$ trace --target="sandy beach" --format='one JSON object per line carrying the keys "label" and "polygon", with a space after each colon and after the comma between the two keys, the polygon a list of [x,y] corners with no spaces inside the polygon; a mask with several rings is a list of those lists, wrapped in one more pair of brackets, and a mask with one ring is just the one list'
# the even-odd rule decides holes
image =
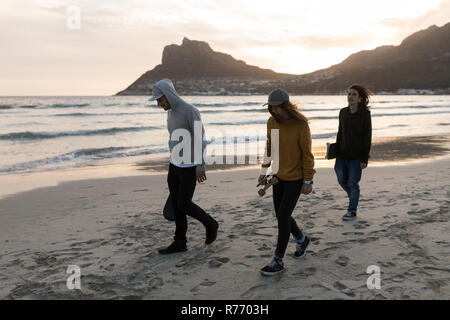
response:
{"label": "sandy beach", "polygon": [[[189,218],[188,251],[168,256],[160,256],[156,250],[171,243],[175,224],[165,220],[162,211],[168,192],[165,173],[147,175],[144,169],[141,175],[101,179],[78,180],[10,195],[0,200],[0,299],[233,299],[450,299],[450,245],[449,204],[450,158],[448,154],[448,137],[392,138],[374,145],[373,161],[365,171],[361,183],[361,197],[358,218],[352,222],[343,222],[341,218],[345,212],[347,201],[344,191],[340,189],[332,168],[325,166],[317,168],[313,194],[301,197],[293,214],[300,227],[313,240],[304,259],[294,260],[295,241],[291,239],[285,258],[286,273],[270,278],[261,276],[259,270],[273,257],[277,232],[272,201],[272,191],[262,198],[257,195],[256,181],[260,170],[246,167],[230,170],[207,171],[208,180],[196,188],[193,200],[220,222],[218,238],[211,246],[204,246],[205,231],[199,223]],[[81,290],[68,290],[66,283],[69,276],[66,272],[69,265],[78,265],[81,270]],[[381,289],[368,290],[366,269],[373,264],[381,269]],[[416,161],[399,163],[399,159]]]}

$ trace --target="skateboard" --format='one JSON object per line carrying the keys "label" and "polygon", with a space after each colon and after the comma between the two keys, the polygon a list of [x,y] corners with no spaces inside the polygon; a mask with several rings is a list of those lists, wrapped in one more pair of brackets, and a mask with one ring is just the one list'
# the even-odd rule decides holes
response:
{"label": "skateboard", "polygon": [[268,189],[273,185],[277,184],[279,180],[278,179],[276,176],[272,176],[271,178],[267,178],[266,182],[264,183],[263,188],[258,190],[258,193],[261,197],[265,195],[267,190]]}
{"label": "skateboard", "polygon": [[173,206],[172,199],[169,193],[169,196],[166,201],[163,211],[163,214],[166,219],[170,221],[175,221],[175,209]]}

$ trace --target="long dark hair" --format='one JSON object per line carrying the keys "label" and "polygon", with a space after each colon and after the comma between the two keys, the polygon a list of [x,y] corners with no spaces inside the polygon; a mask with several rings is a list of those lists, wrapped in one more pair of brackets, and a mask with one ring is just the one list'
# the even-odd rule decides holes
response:
{"label": "long dark hair", "polygon": [[358,84],[351,84],[353,85],[349,86],[347,90],[353,89],[357,91],[360,99],[362,99],[362,101],[359,101],[358,108],[362,109],[366,109],[370,108],[369,103],[369,97],[374,94],[373,93],[372,91],[362,85]]}
{"label": "long dark hair", "polygon": [[[291,117],[303,122],[308,123],[309,119],[300,112],[298,105],[289,101],[285,101],[280,105],[279,106],[287,112]],[[277,118],[272,111],[272,108],[269,104],[268,109],[268,110],[275,119],[277,120]]]}

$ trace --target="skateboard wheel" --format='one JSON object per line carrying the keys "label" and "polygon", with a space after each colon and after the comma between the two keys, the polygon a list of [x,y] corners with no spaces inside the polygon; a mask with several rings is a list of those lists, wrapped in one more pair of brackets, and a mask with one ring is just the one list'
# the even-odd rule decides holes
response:
{"label": "skateboard wheel", "polygon": [[264,196],[266,192],[262,189],[261,188],[258,192],[258,193],[260,196]]}

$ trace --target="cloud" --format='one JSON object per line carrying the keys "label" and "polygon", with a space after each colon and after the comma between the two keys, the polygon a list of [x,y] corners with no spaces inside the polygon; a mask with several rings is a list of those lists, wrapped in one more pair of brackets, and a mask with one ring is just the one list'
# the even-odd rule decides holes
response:
{"label": "cloud", "polygon": [[[325,67],[338,62],[354,52],[400,41],[410,34],[433,24],[445,23],[450,15],[450,1],[440,2],[440,7],[416,17],[421,8],[429,8],[438,2],[430,0],[433,4],[402,0],[396,1],[392,10],[384,10],[390,0],[361,5],[357,0],[329,1],[279,1],[276,6],[280,10],[274,10],[273,0],[248,1],[234,0],[154,0],[150,1],[138,0],[121,1],[100,0],[1,0],[0,37],[7,40],[1,43],[0,59],[3,63],[1,76],[2,83],[10,83],[9,89],[23,81],[23,93],[38,91],[40,83],[45,89],[54,87],[53,95],[59,85],[65,89],[75,88],[72,94],[95,94],[93,87],[100,94],[110,94],[123,89],[143,73],[160,63],[164,46],[171,44],[181,44],[183,37],[208,42],[213,50],[230,54],[235,58],[263,68],[269,68],[279,72],[302,73]],[[72,5],[80,6],[81,12],[81,30],[71,30],[66,28],[67,8]],[[364,15],[355,14],[353,10],[355,6],[363,9]],[[0,94],[8,94],[7,90],[0,86]],[[393,19],[396,15],[404,17]]]}
{"label": "cloud", "polygon": [[412,34],[420,30],[425,29],[432,25],[436,25],[441,26],[449,22],[450,22],[450,1],[446,0],[441,2],[438,8],[430,10],[419,16],[405,18],[401,18],[393,19],[395,18],[385,19],[381,20],[379,25],[384,28],[394,30],[394,34],[392,37],[394,44],[399,44],[403,39]]}

